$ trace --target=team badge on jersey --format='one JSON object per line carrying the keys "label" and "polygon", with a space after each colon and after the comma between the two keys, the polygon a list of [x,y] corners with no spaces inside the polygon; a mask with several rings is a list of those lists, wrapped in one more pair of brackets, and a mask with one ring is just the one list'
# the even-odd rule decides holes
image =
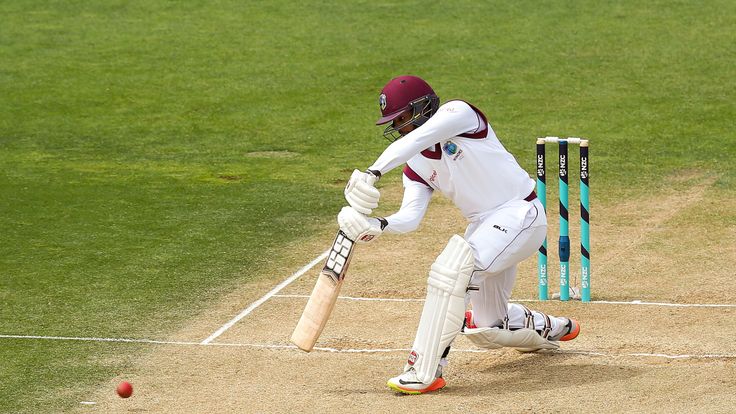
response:
{"label": "team badge on jersey", "polygon": [[385,110],[385,109],[387,105],[386,95],[385,94],[381,94],[379,97],[379,102],[381,110]]}
{"label": "team badge on jersey", "polygon": [[462,156],[463,150],[459,148],[456,144],[451,141],[447,141],[443,146],[443,150],[448,156],[452,156],[453,161],[455,161],[461,158],[462,158]]}
{"label": "team badge on jersey", "polygon": [[457,153],[458,149],[457,145],[451,141],[447,141],[444,145],[443,148],[447,155],[451,156]]}

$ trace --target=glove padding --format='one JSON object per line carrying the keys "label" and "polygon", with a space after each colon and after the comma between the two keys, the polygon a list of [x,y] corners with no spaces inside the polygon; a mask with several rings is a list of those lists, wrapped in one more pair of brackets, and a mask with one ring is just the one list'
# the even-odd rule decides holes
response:
{"label": "glove padding", "polygon": [[367,172],[362,172],[356,169],[353,172],[346,186],[344,193],[346,199],[350,206],[354,208],[358,212],[367,215],[371,213],[374,208],[378,207],[378,202],[380,198],[380,192],[374,185],[375,181],[379,178],[375,175]]}
{"label": "glove padding", "polygon": [[342,207],[337,219],[340,228],[351,240],[363,242],[369,242],[382,234],[383,228],[382,222],[377,218],[367,217],[357,211],[352,207]]}

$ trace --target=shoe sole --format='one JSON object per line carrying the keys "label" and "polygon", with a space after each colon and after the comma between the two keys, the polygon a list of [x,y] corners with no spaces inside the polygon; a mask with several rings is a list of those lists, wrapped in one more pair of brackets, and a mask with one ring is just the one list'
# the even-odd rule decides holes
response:
{"label": "shoe sole", "polygon": [[559,341],[569,341],[575,339],[578,335],[580,331],[580,325],[577,320],[574,319],[570,319],[574,325],[574,329],[569,333],[560,338]]}
{"label": "shoe sole", "polygon": [[421,390],[407,389],[400,386],[391,382],[387,382],[387,386],[392,389],[400,393],[411,395],[416,395],[430,392],[438,390],[444,387],[446,384],[445,380],[441,377],[435,380],[432,384],[426,388]]}

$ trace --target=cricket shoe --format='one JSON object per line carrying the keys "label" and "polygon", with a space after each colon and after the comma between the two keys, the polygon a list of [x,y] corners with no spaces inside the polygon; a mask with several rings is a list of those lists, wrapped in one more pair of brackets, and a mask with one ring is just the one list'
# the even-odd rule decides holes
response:
{"label": "cricket shoe", "polygon": [[442,367],[438,366],[437,372],[433,381],[428,384],[420,382],[417,377],[416,370],[412,367],[400,375],[388,380],[387,386],[396,391],[405,394],[422,394],[438,390],[444,387],[446,383],[442,376]]}
{"label": "cricket shoe", "polygon": [[554,335],[550,335],[549,340],[554,341],[569,341],[575,339],[578,335],[580,331],[580,325],[575,319],[567,318],[562,318],[567,321],[560,333]]}

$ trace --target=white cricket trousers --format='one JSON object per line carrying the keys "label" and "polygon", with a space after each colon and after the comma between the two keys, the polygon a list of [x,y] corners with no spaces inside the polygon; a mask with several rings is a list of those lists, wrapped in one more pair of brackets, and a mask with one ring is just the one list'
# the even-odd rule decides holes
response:
{"label": "white cricket trousers", "polygon": [[[531,201],[517,200],[507,203],[487,216],[470,224],[465,233],[465,238],[474,251],[475,269],[470,284],[479,288],[468,292],[473,311],[473,322],[479,327],[500,326],[508,314],[510,328],[522,328],[524,324],[524,309],[521,305],[509,303],[517,272],[517,264],[534,254],[543,243],[547,230],[547,219],[541,202],[536,198]],[[536,329],[543,329],[544,319],[540,312],[533,312]],[[566,321],[559,318],[551,317],[553,330]]]}

